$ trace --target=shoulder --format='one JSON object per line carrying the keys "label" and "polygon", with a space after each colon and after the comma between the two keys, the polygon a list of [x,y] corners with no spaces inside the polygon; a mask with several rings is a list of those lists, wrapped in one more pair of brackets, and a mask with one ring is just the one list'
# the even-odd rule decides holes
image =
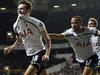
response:
{"label": "shoulder", "polygon": [[14,22],[13,27],[14,29],[16,27],[19,21],[17,17],[17,20]]}
{"label": "shoulder", "polygon": [[17,24],[16,21],[13,25],[13,28],[15,28]]}
{"label": "shoulder", "polygon": [[40,20],[34,17],[29,16],[28,18],[29,18],[34,21],[38,22],[42,22]]}
{"label": "shoulder", "polygon": [[69,35],[73,33],[73,29],[71,28],[69,29],[68,29],[61,34],[65,35]]}
{"label": "shoulder", "polygon": [[43,26],[44,24],[42,21],[34,17],[28,17],[32,23],[38,26]]}
{"label": "shoulder", "polygon": [[74,31],[72,30],[74,29],[70,28],[67,30],[65,31],[72,32]]}
{"label": "shoulder", "polygon": [[43,24],[43,22],[38,19],[34,17],[21,15],[20,14],[19,19],[21,19],[34,24],[36,25]]}
{"label": "shoulder", "polygon": [[83,27],[82,31],[82,35],[84,33],[91,33],[91,29],[87,27]]}
{"label": "shoulder", "polygon": [[70,28],[65,31],[63,32],[72,33],[73,33],[73,29],[71,28]]}
{"label": "shoulder", "polygon": [[30,17],[31,20],[32,18],[32,20],[35,24],[40,26],[45,24],[40,20],[34,17]]}

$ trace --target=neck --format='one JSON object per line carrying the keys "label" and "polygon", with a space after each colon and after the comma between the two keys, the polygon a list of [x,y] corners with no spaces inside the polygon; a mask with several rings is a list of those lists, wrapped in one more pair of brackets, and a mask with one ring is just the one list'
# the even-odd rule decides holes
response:
{"label": "neck", "polygon": [[30,16],[30,13],[24,13],[26,14],[22,13],[24,14],[18,13],[19,15]]}
{"label": "neck", "polygon": [[25,14],[22,15],[28,16],[31,14],[29,13]]}
{"label": "neck", "polygon": [[77,29],[74,29],[74,31],[78,33],[83,31],[83,27],[81,27]]}

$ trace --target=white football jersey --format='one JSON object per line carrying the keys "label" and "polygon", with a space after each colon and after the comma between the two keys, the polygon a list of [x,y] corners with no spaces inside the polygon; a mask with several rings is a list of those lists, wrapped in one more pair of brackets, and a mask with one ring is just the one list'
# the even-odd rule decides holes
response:
{"label": "white football jersey", "polygon": [[100,59],[100,37],[98,36],[92,35],[91,40],[93,48],[93,51],[96,52]]}
{"label": "white football jersey", "polygon": [[45,29],[45,27],[44,23],[37,19],[33,17],[28,16],[28,17],[23,15],[19,15],[16,21],[13,26],[14,31],[20,36],[21,36],[23,44],[25,48],[27,56],[30,56],[35,54],[41,50],[44,50],[45,48],[45,47],[42,40],[42,36],[40,32]]}
{"label": "white football jersey", "polygon": [[80,62],[83,62],[87,60],[85,59],[87,59],[94,54],[96,53],[94,51],[93,53],[93,49],[90,39],[91,41],[91,37],[95,32],[96,34],[96,30],[89,30],[88,28],[84,28],[82,32],[80,33],[78,33],[74,32],[72,28],[69,29],[62,33],[69,42],[71,46],[74,50],[76,56],[76,60]]}

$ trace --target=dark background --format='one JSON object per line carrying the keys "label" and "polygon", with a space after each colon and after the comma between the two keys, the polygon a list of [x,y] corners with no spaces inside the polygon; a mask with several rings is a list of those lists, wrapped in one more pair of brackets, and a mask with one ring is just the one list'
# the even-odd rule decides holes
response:
{"label": "dark background", "polygon": [[[65,29],[70,27],[70,18],[73,16],[78,15],[83,17],[83,22],[85,26],[87,23],[87,21],[89,17],[93,17],[97,19],[99,23],[100,18],[99,13],[100,15],[100,0],[29,0],[32,1],[33,7],[32,13],[31,16],[33,16],[43,21],[46,25],[46,27],[49,33],[54,33],[52,32],[59,33],[60,33],[64,31]],[[12,27],[14,22],[15,22],[17,15],[16,11],[17,5],[17,4],[19,0],[0,0],[0,40],[6,39],[6,35],[7,31],[13,31],[13,28]],[[61,7],[57,8],[53,8],[54,5],[58,5]],[[72,4],[75,3],[78,5],[73,7],[70,5]],[[6,10],[1,10],[2,7],[6,7]],[[100,28],[98,25],[98,29]]]}
{"label": "dark background", "polygon": [[[100,24],[100,0],[29,0],[32,1],[33,7],[32,11],[31,16],[33,16],[39,19],[44,22],[49,33],[60,33],[64,31],[69,28],[70,28],[70,21],[71,17],[77,15],[82,16],[83,20],[83,25],[87,25],[88,18],[93,17],[97,19]],[[17,4],[19,0],[0,0],[0,69],[2,66],[2,68],[6,65],[12,66],[13,67],[14,65],[14,68],[19,68],[24,67],[24,68],[28,66],[26,58],[26,53],[25,55],[24,49],[16,50],[9,55],[4,55],[3,50],[3,46],[1,48],[1,45],[8,45],[12,44],[14,42],[14,38],[8,38],[7,36],[7,32],[11,31],[14,35],[13,26],[13,24],[15,21],[17,17],[16,8],[17,8]],[[52,55],[61,54],[67,54],[74,53],[72,48],[63,48],[61,49],[52,49],[51,52],[51,57]],[[50,65],[57,64],[60,62],[61,62],[66,61],[63,59],[59,59],[59,62],[57,62],[56,61],[57,57],[55,60],[53,56],[50,60],[51,61]],[[55,5],[59,5],[59,8],[54,8],[53,6]],[[1,10],[4,6],[7,9],[5,10]],[[71,4],[77,4],[77,6],[71,6]],[[100,25],[98,25],[98,29],[100,29]],[[56,41],[51,42],[53,43]],[[56,43],[59,44],[59,42]],[[60,43],[62,43],[61,41]],[[51,64],[52,63],[54,64]],[[1,72],[1,69],[0,71]],[[3,74],[0,74],[1,75]]]}

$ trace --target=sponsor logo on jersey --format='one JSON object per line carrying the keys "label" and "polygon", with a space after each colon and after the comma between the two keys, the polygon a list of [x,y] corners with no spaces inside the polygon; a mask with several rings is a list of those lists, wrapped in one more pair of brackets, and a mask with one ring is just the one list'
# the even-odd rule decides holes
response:
{"label": "sponsor logo on jersey", "polygon": [[76,47],[86,47],[91,45],[91,43],[89,42],[79,42],[79,40],[76,44]]}
{"label": "sponsor logo on jersey", "polygon": [[21,37],[25,37],[29,34],[33,35],[32,31],[30,30],[32,29],[27,28],[29,29],[23,30],[23,34],[22,32],[19,32],[19,34]]}

